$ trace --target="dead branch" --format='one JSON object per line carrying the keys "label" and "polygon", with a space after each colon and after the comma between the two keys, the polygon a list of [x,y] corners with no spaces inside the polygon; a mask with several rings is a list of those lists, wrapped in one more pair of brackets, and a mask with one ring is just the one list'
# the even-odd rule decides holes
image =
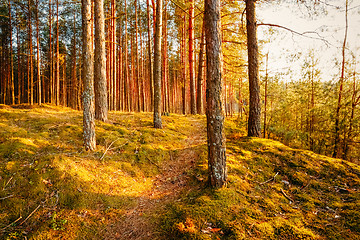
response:
{"label": "dead branch", "polygon": [[160,170],[161,170],[161,167],[150,159],[146,156],[146,158],[150,163],[154,165]]}
{"label": "dead branch", "polygon": [[170,160],[173,161],[173,158],[172,153],[173,152],[169,151]]}
{"label": "dead branch", "polygon": [[261,182],[260,185],[262,185],[275,180],[275,178],[278,174],[278,171],[272,178],[264,182]]}
{"label": "dead branch", "polygon": [[11,195],[1,198],[0,199],[1,200],[3,200],[14,196],[15,195]]}
{"label": "dead branch", "polygon": [[301,190],[303,190],[309,186],[311,182],[311,181],[310,179],[306,186],[302,187]]}
{"label": "dead branch", "polygon": [[5,189],[10,182],[13,178],[13,176],[10,177],[10,178],[6,183],[2,190],[6,190]]}
{"label": "dead branch", "polygon": [[284,189],[280,189],[282,194],[289,200],[292,202],[294,202],[294,200],[286,194],[283,190]]}
{"label": "dead branch", "polygon": [[5,231],[4,230],[17,222],[22,219],[22,216],[21,216],[13,222],[8,225],[5,227],[1,229],[1,231]]}
{"label": "dead branch", "polygon": [[[108,151],[114,143],[120,139],[119,137],[118,139],[117,139],[110,143],[110,144],[106,149],[102,156],[101,156],[99,160],[102,160],[105,156]],[[121,146],[123,146],[128,143],[126,141],[126,143]]]}
{"label": "dead branch", "polygon": [[40,203],[28,216],[25,220],[20,223],[20,225],[21,225],[29,219],[40,207],[41,205]]}
{"label": "dead branch", "polygon": [[[284,26],[278,25],[276,24],[260,23],[256,25],[259,26],[267,26],[280,28],[288,31],[294,34],[308,38],[313,39],[319,40],[323,41],[326,45],[328,45],[332,46],[332,44],[324,38],[318,33],[315,31],[308,31],[301,33],[291,29]],[[315,34],[319,37],[315,37],[307,35],[308,34]]]}

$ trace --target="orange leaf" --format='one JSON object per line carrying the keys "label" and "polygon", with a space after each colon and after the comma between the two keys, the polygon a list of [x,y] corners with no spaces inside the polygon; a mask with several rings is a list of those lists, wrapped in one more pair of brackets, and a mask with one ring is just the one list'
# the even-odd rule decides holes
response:
{"label": "orange leaf", "polygon": [[220,230],[222,229],[220,228],[213,228],[209,230],[214,233],[221,231]]}

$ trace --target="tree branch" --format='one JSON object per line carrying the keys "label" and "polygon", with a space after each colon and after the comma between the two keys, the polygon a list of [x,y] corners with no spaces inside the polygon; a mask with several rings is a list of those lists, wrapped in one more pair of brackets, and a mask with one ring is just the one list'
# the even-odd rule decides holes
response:
{"label": "tree branch", "polygon": [[[280,28],[288,31],[294,34],[308,38],[312,39],[319,40],[323,41],[326,45],[332,45],[332,44],[316,32],[314,31],[309,31],[303,32],[301,33],[286,27],[280,25],[274,24],[264,23],[260,23],[256,25],[259,26],[267,26]],[[316,34],[318,37],[309,36],[306,34]]]}

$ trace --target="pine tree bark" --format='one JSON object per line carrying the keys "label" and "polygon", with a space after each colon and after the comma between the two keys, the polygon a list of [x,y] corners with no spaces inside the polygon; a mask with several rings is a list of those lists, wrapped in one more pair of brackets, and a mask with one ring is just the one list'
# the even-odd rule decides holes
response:
{"label": "pine tree bark", "polygon": [[119,85],[118,89],[119,103],[119,109],[120,111],[124,111],[124,79],[123,75],[124,71],[123,64],[123,45],[122,28],[122,24],[120,21],[119,28],[119,40],[118,57],[119,55],[118,67],[119,71],[118,72],[118,81]]}
{"label": "pine tree bark", "polygon": [[31,14],[32,10],[31,8],[32,4],[30,0],[28,0],[28,5],[29,17],[28,21],[29,39],[29,65],[28,72],[29,70],[28,83],[28,90],[29,102],[32,106],[34,103],[34,90],[33,71],[33,51],[32,32],[32,18]]}
{"label": "pine tree bark", "polygon": [[195,74],[194,53],[194,0],[190,0],[189,17],[189,65],[190,85],[190,108],[191,114],[196,114],[196,103]]}
{"label": "pine tree bark", "polygon": [[124,75],[125,73],[124,80],[124,85],[125,105],[125,110],[130,111],[131,111],[131,103],[130,86],[128,62],[128,34],[127,27],[128,23],[127,14],[127,1],[125,0],[125,10],[124,8],[125,16],[125,21],[124,26],[125,26],[124,45],[124,49],[125,53],[124,58]]}
{"label": "pine tree bark", "polygon": [[15,104],[15,95],[14,78],[14,73],[13,54],[13,44],[12,37],[13,39],[12,30],[12,21],[11,6],[11,2],[12,1],[8,0],[9,22],[10,34],[10,57],[9,55],[10,59],[10,84],[11,100],[11,104]]}
{"label": "pine tree bark", "polygon": [[205,0],[204,16],[206,43],[207,76],[207,92],[206,96],[207,104],[206,114],[207,118],[208,159],[209,181],[212,187],[219,188],[225,185],[227,176],[226,163],[226,151],[224,129],[224,118],[222,98],[222,54],[221,41],[220,0]]}
{"label": "pine tree bark", "polygon": [[53,56],[52,37],[52,0],[49,0],[49,89],[50,91],[49,102],[52,103],[54,102],[54,95],[53,80],[54,82],[53,73]]}
{"label": "pine tree bark", "polygon": [[59,0],[56,0],[56,49],[55,70],[55,75],[56,97],[56,105],[60,105],[60,62],[59,43]]}
{"label": "pine tree bark", "polygon": [[166,0],[165,0],[165,4],[163,12],[163,32],[162,38],[163,40],[162,49],[163,52],[162,57],[162,102],[163,112],[169,112],[168,100],[169,96],[168,89],[169,78],[168,69],[168,56],[167,35],[167,4]]}
{"label": "pine tree bark", "polygon": [[137,0],[134,1],[135,19],[135,42],[134,46],[135,50],[134,55],[135,53],[135,67],[134,65],[136,84],[136,93],[137,97],[136,102],[137,103],[136,107],[137,111],[141,111],[141,89],[140,70],[140,64],[139,59],[140,61],[139,50],[139,43],[138,34],[139,36],[138,29],[138,15]]}
{"label": "pine tree bark", "polygon": [[182,35],[181,46],[181,53],[182,71],[182,114],[186,115],[186,80],[187,76],[186,71],[186,62],[185,58],[186,50],[186,25],[185,21],[186,17],[184,14],[183,19]]}
{"label": "pine tree bark", "polygon": [[[107,85],[109,86],[107,89],[108,98],[108,102],[109,110],[111,110],[112,94],[111,89],[112,91],[112,80],[111,82],[112,76],[112,43],[111,45],[112,40],[112,36],[111,31],[112,27],[112,23],[111,21],[107,21],[107,28],[106,45],[106,49],[107,53],[106,56],[107,56],[106,63],[106,73]],[[111,13],[111,7],[110,9],[110,13]],[[110,14],[110,19],[111,19],[111,15]]]}
{"label": "pine tree bark", "polygon": [[134,34],[131,34],[130,47],[131,52],[130,56],[131,60],[131,68],[130,72],[131,76],[130,78],[131,80],[130,84],[132,85],[130,87],[131,91],[129,92],[132,100],[131,109],[135,111],[137,111],[137,103],[138,97],[137,99],[136,82],[137,84],[136,79],[135,63],[134,40]]}
{"label": "pine tree bark", "polygon": [[[150,103],[154,102],[153,101],[153,70],[152,51],[152,47],[151,32],[150,13],[150,7],[149,0],[147,0],[147,23],[148,41],[148,61],[149,67],[148,65],[149,71],[150,91]],[[152,105],[151,103],[151,107],[152,109]]]}
{"label": "pine tree bark", "polygon": [[38,99],[38,104],[41,105],[42,101],[42,91],[41,72],[41,68],[40,49],[40,44],[39,25],[39,0],[36,0],[36,30],[37,48],[37,75]]}
{"label": "pine tree bark", "polygon": [[67,95],[67,85],[66,70],[67,62],[66,64],[66,59],[64,58],[62,65],[62,86],[61,91],[62,89],[62,93],[61,97],[62,95],[61,101],[63,105],[63,106],[67,107],[68,106]]}
{"label": "pine tree bark", "polygon": [[197,104],[196,102],[197,112],[199,114],[203,114],[203,109],[202,92],[203,72],[204,51],[205,43],[205,33],[204,22],[203,22],[201,38],[200,43],[199,59],[197,83]]}
{"label": "pine tree bark", "polygon": [[162,97],[161,90],[161,48],[162,26],[162,16],[163,0],[157,0],[156,3],[156,22],[155,33],[154,56],[154,128],[162,128],[161,111],[161,95]]}
{"label": "pine tree bark", "polygon": [[73,25],[73,40],[72,59],[72,84],[71,82],[72,88],[72,96],[71,94],[72,102],[72,107],[75,109],[79,109],[78,103],[77,101],[77,97],[79,89],[79,84],[77,80],[77,73],[76,60],[77,56],[76,41],[76,15],[74,10]]}
{"label": "pine tree bark", "polygon": [[95,52],[94,77],[95,103],[95,118],[101,121],[106,122],[108,118],[107,86],[106,71],[106,60],[105,37],[105,30],[104,7],[104,0],[95,0]]}
{"label": "pine tree bark", "polygon": [[112,110],[116,110],[117,100],[116,92],[117,90],[117,53],[116,48],[117,48],[116,44],[117,40],[116,35],[116,1],[114,0],[112,0],[112,4],[111,2],[112,8],[112,54],[112,80],[112,87],[113,85],[112,92]]}
{"label": "pine tree bark", "polygon": [[[19,46],[21,45],[20,42],[20,38],[19,34],[20,30],[20,21],[18,20],[16,25],[16,29],[17,47],[17,77],[18,81],[17,88],[17,102],[18,104],[22,103],[22,96],[23,98],[22,92],[24,87],[22,73],[22,63],[21,65],[22,60]],[[16,8],[16,18],[19,19],[19,15],[18,8]]]}
{"label": "pine tree bark", "polygon": [[91,8],[91,0],[82,0],[82,17],[83,39],[83,47],[82,51],[83,65],[83,72],[82,74],[84,87],[83,96],[83,127],[84,145],[86,150],[92,151],[96,149],[95,126],[95,118],[94,95],[94,90],[93,86],[94,82],[94,61],[93,54],[91,30],[93,25],[92,23]]}
{"label": "pine tree bark", "polygon": [[247,25],[246,23],[247,31],[247,37],[248,59],[249,90],[250,91],[249,108],[248,131],[248,137],[260,137],[261,133],[261,116],[260,93],[259,75],[258,62],[258,54],[257,33],[255,5],[255,0],[246,0],[246,13]]}

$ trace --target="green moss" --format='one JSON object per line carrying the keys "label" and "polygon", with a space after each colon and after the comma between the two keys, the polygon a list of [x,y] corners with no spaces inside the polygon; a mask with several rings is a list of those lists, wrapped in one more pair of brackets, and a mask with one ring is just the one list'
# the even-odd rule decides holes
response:
{"label": "green moss", "polygon": [[[109,113],[110,123],[97,122],[97,152],[84,152],[82,145],[82,113],[65,108],[46,105],[29,109],[0,108],[0,198],[12,196],[0,201],[0,229],[22,216],[27,216],[40,204],[40,208],[21,226],[15,224],[7,229],[0,237],[24,238],[22,229],[31,229],[25,237],[35,239],[99,239],[103,230],[123,219],[127,211],[137,206],[139,199],[147,198],[152,189],[156,189],[154,182],[161,178],[164,167],[182,157],[188,157],[187,152],[192,151],[192,166],[183,171],[188,181],[184,183],[184,190],[174,201],[170,200],[165,208],[153,204],[158,208],[145,217],[160,224],[154,231],[162,233],[162,238],[171,239],[360,239],[359,220],[359,204],[360,169],[358,165],[287,147],[279,142],[266,139],[242,137],[246,134],[245,123],[229,118],[226,123],[227,143],[228,180],[226,188],[212,190],[206,185],[207,173],[207,153],[205,116],[163,115],[164,126],[162,130],[152,129],[152,113]],[[203,144],[196,146],[189,141],[189,136],[195,134],[200,139],[204,139]]]}
{"label": "green moss", "polygon": [[316,239],[317,237],[311,231],[307,229],[302,227],[298,227],[294,225],[290,225],[289,223],[283,222],[279,222],[275,228],[274,233],[274,237],[277,239],[281,239],[286,240],[290,239],[291,240],[296,240],[300,239],[303,240],[308,239],[306,240]]}

